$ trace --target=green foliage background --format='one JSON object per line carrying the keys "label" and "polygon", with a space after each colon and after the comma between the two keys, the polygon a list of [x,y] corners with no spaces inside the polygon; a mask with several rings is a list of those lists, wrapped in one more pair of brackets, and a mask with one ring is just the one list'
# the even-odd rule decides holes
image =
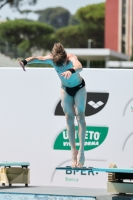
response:
{"label": "green foliage background", "polygon": [[[6,22],[0,23],[0,48],[1,52],[5,54],[15,58],[20,57],[24,58],[30,55],[35,51],[38,50],[38,51],[43,50],[44,54],[49,51],[50,51],[52,47],[55,42],[61,42],[65,48],[88,48],[88,39],[92,39],[92,48],[104,48],[104,29],[105,7],[105,3],[101,3],[99,4],[89,5],[85,7],[80,8],[74,15],[71,15],[69,11],[61,7],[49,8],[42,10],[38,10],[33,12],[38,13],[38,21],[29,20],[25,19],[13,20],[7,20]],[[21,10],[20,13],[28,13],[33,11],[28,10]],[[12,0],[17,9],[19,9],[19,5],[14,3],[17,3]],[[32,0],[32,3],[36,3],[36,1]],[[85,64],[84,60],[81,62]],[[30,3],[30,0],[27,2]]]}

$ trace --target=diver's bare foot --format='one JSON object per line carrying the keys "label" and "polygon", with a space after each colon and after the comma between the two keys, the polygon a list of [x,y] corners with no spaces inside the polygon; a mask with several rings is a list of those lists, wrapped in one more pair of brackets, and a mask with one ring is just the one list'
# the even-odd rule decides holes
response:
{"label": "diver's bare foot", "polygon": [[82,168],[84,164],[85,160],[84,152],[80,152],[79,150],[77,157],[77,167]]}
{"label": "diver's bare foot", "polygon": [[78,152],[75,148],[73,151],[72,149],[72,162],[71,166],[72,168],[76,168],[77,166],[77,156]]}

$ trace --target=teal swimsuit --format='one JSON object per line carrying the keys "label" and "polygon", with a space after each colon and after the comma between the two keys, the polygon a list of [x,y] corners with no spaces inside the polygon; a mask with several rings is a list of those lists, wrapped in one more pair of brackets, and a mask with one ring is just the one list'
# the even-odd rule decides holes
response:
{"label": "teal swimsuit", "polygon": [[58,75],[61,81],[61,88],[65,90],[70,96],[75,96],[76,92],[80,89],[85,86],[85,84],[84,80],[80,77],[79,73],[73,73],[71,77],[69,79],[65,79],[61,74],[62,73],[73,67],[72,62],[69,61],[66,66],[59,66],[61,67],[56,66],[52,60],[53,59],[41,60],[35,59],[37,60],[34,60],[27,63],[29,64],[38,63],[51,64],[54,68]]}

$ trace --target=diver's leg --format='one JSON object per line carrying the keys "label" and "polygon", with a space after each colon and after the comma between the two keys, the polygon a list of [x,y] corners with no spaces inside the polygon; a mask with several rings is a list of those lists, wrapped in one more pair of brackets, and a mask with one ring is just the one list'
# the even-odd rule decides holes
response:
{"label": "diver's leg", "polygon": [[77,91],[77,92],[74,98],[75,108],[76,116],[78,124],[79,132],[79,136],[80,148],[78,154],[78,161],[77,165],[78,167],[82,167],[83,166],[85,161],[84,152],[85,135],[86,131],[85,113],[86,102],[86,98],[87,96],[85,87],[84,87]]}
{"label": "diver's leg", "polygon": [[67,130],[68,135],[71,148],[72,156],[72,167],[76,167],[77,165],[77,155],[78,151],[76,150],[75,141],[75,129],[74,120],[75,116],[74,107],[74,98],[68,94],[65,90],[61,89],[61,96],[62,106],[65,116],[66,116]]}

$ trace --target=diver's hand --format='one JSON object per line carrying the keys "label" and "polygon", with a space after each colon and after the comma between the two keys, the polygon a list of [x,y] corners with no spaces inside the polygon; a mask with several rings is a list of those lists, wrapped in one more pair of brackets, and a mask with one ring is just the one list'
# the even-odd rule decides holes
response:
{"label": "diver's hand", "polygon": [[69,79],[71,77],[72,73],[70,71],[66,71],[66,72],[61,73],[61,76],[64,76],[65,79]]}
{"label": "diver's hand", "polygon": [[23,70],[26,71],[24,64],[19,58],[18,61]]}

